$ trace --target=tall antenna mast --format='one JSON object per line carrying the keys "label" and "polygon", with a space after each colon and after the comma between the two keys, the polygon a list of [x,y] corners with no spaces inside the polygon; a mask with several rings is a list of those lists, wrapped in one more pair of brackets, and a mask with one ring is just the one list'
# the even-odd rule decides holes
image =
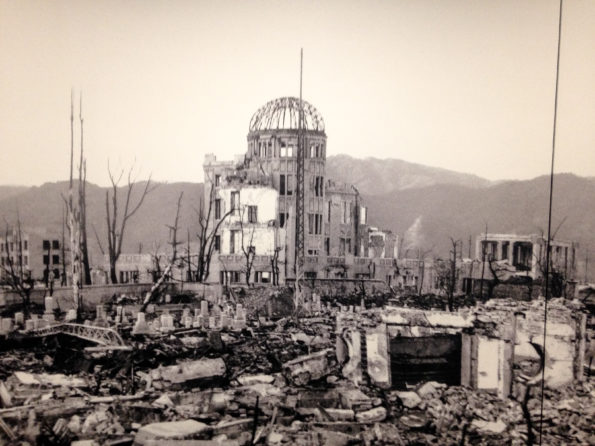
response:
{"label": "tall antenna mast", "polygon": [[305,187],[304,180],[305,160],[304,137],[304,119],[302,93],[303,65],[303,47],[300,51],[300,77],[299,100],[298,140],[297,155],[297,167],[296,206],[297,210],[296,215],[295,261],[296,269],[296,274],[300,270],[304,263],[304,197]]}

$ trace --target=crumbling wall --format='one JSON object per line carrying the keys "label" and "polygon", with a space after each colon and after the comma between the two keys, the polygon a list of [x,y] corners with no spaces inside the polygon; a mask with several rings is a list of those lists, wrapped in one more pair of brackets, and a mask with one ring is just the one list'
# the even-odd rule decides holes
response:
{"label": "crumbling wall", "polygon": [[[308,279],[300,281],[300,285],[309,293],[316,291],[319,295],[327,297],[336,296],[344,296],[348,294],[361,293],[363,288],[368,296],[377,293],[390,293],[391,291],[385,282],[381,280],[359,279],[320,279]],[[288,280],[288,283],[293,284],[295,280]]]}

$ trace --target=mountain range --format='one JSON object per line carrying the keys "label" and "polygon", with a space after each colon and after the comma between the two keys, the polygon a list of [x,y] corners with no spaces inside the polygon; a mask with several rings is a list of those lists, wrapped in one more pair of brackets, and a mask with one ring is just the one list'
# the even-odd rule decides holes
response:
{"label": "mountain range", "polygon": [[[463,241],[463,255],[469,255],[469,237],[474,247],[475,237],[484,231],[487,224],[488,232],[505,233],[546,233],[549,192],[549,176],[542,176],[530,180],[492,182],[478,176],[391,159],[358,159],[343,155],[328,157],[325,176],[354,184],[361,193],[368,208],[368,224],[391,230],[401,237],[403,254],[416,257],[418,249],[436,256],[446,256],[451,245],[450,238]],[[197,222],[196,215],[203,189],[202,183],[175,182],[159,184],[146,198],[144,204],[129,222],[124,241],[124,252],[149,252],[166,247],[169,231],[167,226],[172,224],[178,196],[183,192],[179,237],[185,242],[189,235],[190,241],[196,240]],[[583,278],[585,253],[595,248],[595,179],[568,174],[557,174],[555,178],[552,229],[555,233],[555,238],[580,242],[578,268]],[[57,182],[32,187],[12,186],[0,186],[0,217],[11,223],[16,220],[17,209],[24,227],[30,231],[61,234],[64,208],[62,195],[67,194],[68,182]],[[102,242],[106,238],[105,209],[105,188],[88,183],[87,192],[88,236],[92,260],[102,255],[94,232]],[[142,183],[134,187],[133,203],[142,189]],[[122,201],[124,190],[120,188],[119,193]]]}

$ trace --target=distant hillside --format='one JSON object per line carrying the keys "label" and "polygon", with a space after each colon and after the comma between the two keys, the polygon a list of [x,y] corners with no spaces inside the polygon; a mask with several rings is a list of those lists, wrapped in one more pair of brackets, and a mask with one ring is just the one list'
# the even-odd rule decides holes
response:
{"label": "distant hillside", "polygon": [[[411,257],[419,247],[424,250],[432,249],[432,255],[448,255],[450,236],[464,241],[464,254],[468,254],[468,240],[483,232],[486,221],[490,232],[540,233],[547,230],[547,214],[549,177],[540,177],[527,181],[507,181],[488,184],[476,177],[428,168],[421,171],[419,180],[415,180],[413,172],[408,186],[396,177],[380,177],[377,171],[379,160],[359,161],[363,166],[371,166],[371,172],[355,183],[362,193],[369,210],[368,218],[371,225],[392,230],[404,239],[403,252],[409,247]],[[184,192],[180,221],[180,238],[185,241],[188,230],[191,241],[196,239],[197,226],[196,213],[204,185],[197,183],[160,184],[147,198],[141,209],[130,221],[125,238],[124,250],[128,252],[151,252],[156,245],[166,248],[168,237],[167,225],[173,222],[177,198],[180,192]],[[553,230],[564,221],[556,235],[558,239],[580,241],[579,261],[583,262],[587,247],[595,258],[595,179],[560,173],[555,180]],[[4,218],[14,222],[17,206],[24,226],[27,230],[40,232],[46,229],[58,236],[62,229],[63,201],[60,194],[67,191],[67,182],[49,183],[36,187],[24,188],[0,200],[0,223]],[[93,259],[99,258],[100,254],[93,229],[94,227],[103,243],[106,237],[105,210],[105,189],[89,183],[87,190],[89,245]],[[328,175],[346,181],[359,175],[336,174],[337,165],[349,161],[349,157],[330,157]],[[595,260],[588,263],[593,267],[592,277],[595,278]],[[429,185],[417,187],[411,186],[416,182]],[[380,192],[372,193],[379,190],[376,183],[384,185]],[[382,161],[389,166],[393,161]],[[135,190],[140,193],[141,184]]]}
{"label": "distant hillside", "polygon": [[[184,192],[179,224],[179,237],[185,242],[189,230],[191,241],[195,239],[197,220],[195,209],[198,209],[203,188],[201,183],[176,183],[162,184],[148,195],[139,211],[130,219],[126,229],[123,250],[127,252],[152,252],[155,246],[166,249],[169,231],[165,225],[172,225],[175,214],[177,199],[180,193]],[[30,231],[41,233],[47,232],[57,237],[61,236],[64,204],[61,194],[67,195],[68,182],[46,183],[41,186],[27,188],[22,192],[0,201],[0,218],[5,218],[11,223],[15,222],[17,205],[23,227]],[[87,187],[88,241],[92,259],[100,259],[101,255],[94,231],[95,228],[101,242],[105,245],[107,226],[105,222],[105,193],[107,189],[89,183]],[[134,189],[131,203],[136,203],[142,189],[143,184],[137,184]],[[122,188],[119,192],[119,201],[123,204],[124,196]]]}
{"label": "distant hillside", "polygon": [[[486,221],[490,232],[509,233],[546,233],[549,192],[549,177],[544,176],[527,181],[508,181],[480,189],[456,185],[436,185],[423,188],[414,188],[392,193],[364,196],[369,207],[369,219],[371,224],[392,230],[402,236],[413,226],[417,226],[415,233],[423,249],[433,248],[434,254],[443,255],[449,251],[450,237],[464,241],[464,254],[468,254],[468,240],[470,236],[475,237],[484,231]],[[582,263],[587,249],[595,253],[595,181],[569,174],[560,174],[555,177],[552,232],[558,228],[555,238],[576,241],[581,245],[578,260]],[[410,236],[403,241],[404,247],[417,241]]]}
{"label": "distant hillside", "polygon": [[490,181],[471,174],[461,173],[449,170],[412,163],[396,159],[383,159],[371,158],[359,159],[345,155],[329,156],[326,165],[326,173],[327,177],[339,180],[357,185],[361,193],[373,195],[387,193],[392,193],[397,191],[430,186],[437,184],[454,184],[476,188],[490,185]]}
{"label": "distant hillside", "polygon": [[0,201],[5,200],[3,199],[9,198],[25,191],[29,187],[25,186],[0,186]]}

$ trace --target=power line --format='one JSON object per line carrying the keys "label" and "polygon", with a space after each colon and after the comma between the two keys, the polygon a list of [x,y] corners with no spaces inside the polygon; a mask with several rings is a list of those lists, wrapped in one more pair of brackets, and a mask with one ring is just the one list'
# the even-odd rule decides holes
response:
{"label": "power line", "polygon": [[554,171],[555,151],[557,120],[559,77],[560,58],[561,36],[562,20],[563,0],[560,0],[559,9],[558,38],[557,49],[556,72],[553,125],[551,159],[550,186],[548,217],[548,228],[546,250],[545,285],[544,308],[543,350],[542,365],[540,414],[539,435],[539,444],[542,445],[543,414],[544,406],[545,374],[546,350],[547,322],[549,290],[549,277],[551,246],[551,233],[552,211],[554,180]]}

